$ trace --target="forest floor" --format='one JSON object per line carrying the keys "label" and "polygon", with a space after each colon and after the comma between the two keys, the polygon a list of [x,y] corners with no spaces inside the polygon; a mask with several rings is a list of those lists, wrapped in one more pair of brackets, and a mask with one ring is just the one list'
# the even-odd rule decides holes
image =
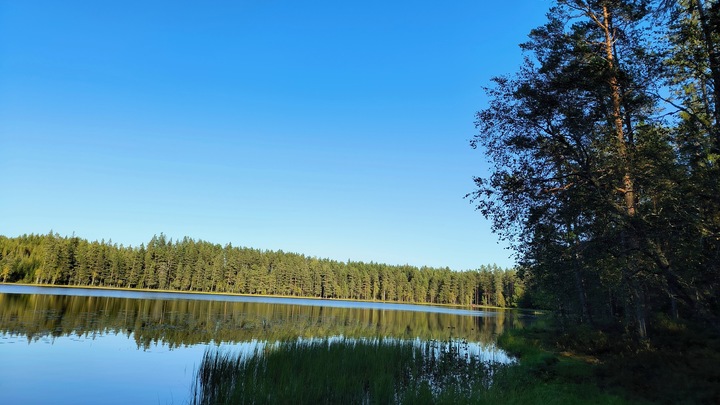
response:
{"label": "forest floor", "polygon": [[516,371],[527,384],[516,388],[530,396],[534,392],[551,391],[555,394],[546,396],[548,403],[562,404],[569,403],[696,404],[720,404],[720,334],[698,325],[658,317],[649,331],[649,339],[641,341],[629,338],[620,330],[601,331],[581,326],[561,328],[551,321],[537,323],[529,328],[510,330],[500,337],[498,345],[521,359]]}

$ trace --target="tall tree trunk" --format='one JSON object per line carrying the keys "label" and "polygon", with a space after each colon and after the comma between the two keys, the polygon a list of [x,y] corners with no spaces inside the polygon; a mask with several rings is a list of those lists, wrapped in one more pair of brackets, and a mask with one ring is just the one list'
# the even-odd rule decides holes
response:
{"label": "tall tree trunk", "polygon": [[581,306],[581,317],[580,322],[582,323],[587,322],[591,324],[593,323],[590,313],[587,301],[586,294],[583,281],[580,273],[578,269],[579,265],[576,265],[573,270],[576,288],[578,294],[578,298]]}
{"label": "tall tree trunk", "polygon": [[647,328],[644,293],[641,286],[633,285],[633,298],[635,310],[635,314],[636,324],[638,336],[642,339],[647,338]]}
{"label": "tall tree trunk", "polygon": [[[626,138],[623,122],[623,114],[622,110],[623,100],[618,74],[618,68],[614,49],[615,35],[612,23],[612,16],[607,4],[602,4],[602,17],[590,16],[602,30],[604,35],[604,40],[603,44],[609,72],[608,83],[611,91],[612,115],[617,146],[618,156],[623,166],[622,188],[618,188],[623,194],[625,212],[630,222],[637,215],[636,202],[637,198],[632,174],[629,152],[633,145]],[[635,305],[635,319],[638,336],[643,339],[647,337],[646,319],[642,294],[635,282],[631,282],[632,294]],[[636,235],[631,231],[625,239],[629,252],[637,251],[639,244]],[[631,272],[626,269],[627,274]]]}
{"label": "tall tree trunk", "polygon": [[[622,185],[616,188],[622,194],[624,213],[628,223],[622,237],[623,244],[631,255],[637,252],[640,244],[637,235],[630,227],[637,213],[636,201],[637,197],[633,176],[632,163],[630,153],[633,146],[632,141],[628,135],[631,133],[629,125],[627,135],[625,131],[623,115],[623,94],[621,88],[615,49],[616,34],[612,19],[613,15],[607,2],[599,2],[597,10],[593,8],[587,0],[564,0],[563,2],[578,10],[582,11],[602,31],[603,37],[602,48],[604,52],[608,71],[607,82],[610,92],[611,121],[616,142],[616,151],[618,159],[621,163]],[[623,268],[623,278],[627,283],[631,301],[637,302],[636,297],[641,295],[630,268]],[[640,311],[637,306],[634,311],[637,325],[637,330],[641,338],[646,338],[646,332],[644,310]],[[627,265],[631,264],[630,260]]]}
{"label": "tall tree trunk", "polygon": [[[579,247],[579,239],[575,236],[571,236],[573,237],[567,241],[573,246],[572,259],[572,269],[576,290],[581,311],[580,318],[580,323],[588,322],[591,324],[593,323],[587,299],[587,295],[580,268],[582,267],[580,258]],[[571,223],[566,224],[568,235],[576,235],[575,226]]]}
{"label": "tall tree trunk", "polygon": [[629,145],[626,139],[623,123],[622,104],[622,95],[617,72],[617,64],[615,58],[613,45],[615,40],[612,25],[611,16],[607,6],[604,4],[602,8],[603,14],[602,20],[595,18],[594,19],[603,31],[605,37],[604,48],[608,65],[609,76],[608,81],[611,90],[612,110],[612,115],[619,157],[623,165],[623,187],[621,190],[624,196],[625,208],[629,217],[634,217],[636,213],[636,194],[630,168],[630,161],[628,153]]}

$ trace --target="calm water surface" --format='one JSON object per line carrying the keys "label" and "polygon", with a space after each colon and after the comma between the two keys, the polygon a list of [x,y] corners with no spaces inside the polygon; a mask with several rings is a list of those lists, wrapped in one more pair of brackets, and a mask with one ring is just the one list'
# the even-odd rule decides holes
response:
{"label": "calm water surface", "polygon": [[318,339],[404,339],[420,343],[430,340],[466,340],[469,354],[490,361],[510,361],[495,345],[496,336],[507,328],[522,327],[526,319],[513,312],[476,311],[427,306],[320,300],[138,292],[0,285],[0,404],[22,403],[29,404],[185,404],[188,400],[193,379],[206,349],[219,347],[224,350],[250,354],[266,345],[284,341],[310,341]]}

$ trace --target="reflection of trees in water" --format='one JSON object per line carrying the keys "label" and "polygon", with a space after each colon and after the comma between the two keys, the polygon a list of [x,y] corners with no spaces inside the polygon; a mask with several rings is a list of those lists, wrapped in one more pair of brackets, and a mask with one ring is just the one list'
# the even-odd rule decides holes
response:
{"label": "reflection of trees in water", "polygon": [[192,300],[139,299],[103,297],[22,294],[0,294],[0,332],[25,335],[32,341],[44,336],[58,336],[104,334],[108,333],[132,335],[140,347],[147,347],[153,343],[163,343],[171,347],[211,342],[237,342],[255,339],[277,341],[326,336],[443,339],[457,338],[489,344],[507,327],[517,327],[519,320],[512,312],[498,312],[486,317],[478,317],[449,314],[362,308],[344,308],[248,302],[235,302]]}

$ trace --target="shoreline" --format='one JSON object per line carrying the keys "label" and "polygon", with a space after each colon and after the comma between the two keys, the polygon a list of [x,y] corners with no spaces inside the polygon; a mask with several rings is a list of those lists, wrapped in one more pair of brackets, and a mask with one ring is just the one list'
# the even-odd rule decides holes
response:
{"label": "shoreline", "polygon": [[219,296],[238,297],[261,298],[272,298],[323,301],[327,301],[386,304],[394,304],[418,306],[425,306],[451,309],[468,310],[514,311],[534,315],[539,315],[545,312],[533,309],[517,308],[508,308],[488,306],[480,306],[476,305],[468,306],[449,304],[442,304],[415,302],[372,300],[357,300],[334,298],[325,298],[309,296],[299,296],[256,294],[247,294],[224,292],[188,291],[157,289],[118,287],[94,286],[68,285],[38,284],[30,283],[16,283],[0,282],[0,285],[48,288],[81,289],[108,291],[141,292],[148,293],[179,294],[189,294],[201,296]]}

